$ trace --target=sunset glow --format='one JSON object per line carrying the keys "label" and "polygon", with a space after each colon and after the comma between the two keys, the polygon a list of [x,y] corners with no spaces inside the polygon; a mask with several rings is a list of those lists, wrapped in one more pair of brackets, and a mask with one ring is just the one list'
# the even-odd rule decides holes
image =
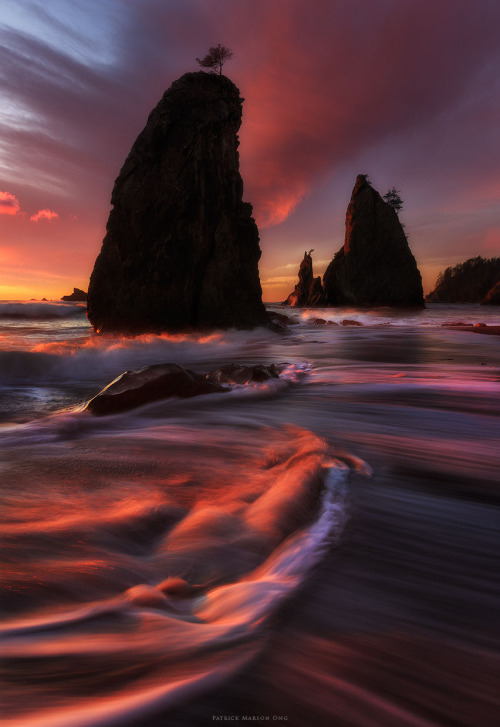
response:
{"label": "sunset glow", "polygon": [[[39,14],[35,0],[6,0],[0,27],[2,39],[2,85],[5,101],[0,117],[0,245],[19,252],[21,262],[11,262],[0,281],[0,299],[13,296],[58,298],[76,286],[85,289],[105,232],[113,182],[147,116],[170,83],[186,71],[198,70],[194,59],[219,37],[235,54],[224,69],[245,97],[239,152],[246,200],[252,203],[260,230],[262,254],[260,269],[265,300],[281,300],[289,291],[304,249],[314,248],[318,260],[330,260],[343,241],[345,211],[356,175],[368,171],[374,187],[382,193],[395,184],[401,190],[405,205],[402,215],[427,291],[443,267],[475,255],[499,254],[498,219],[500,211],[497,132],[499,87],[498,8],[489,2],[438,2],[428,13],[417,0],[385,3],[383,11],[368,1],[360,4],[291,1],[219,3],[120,3],[110,0],[89,13],[82,4],[61,1]],[[315,262],[318,275],[326,267]]]}

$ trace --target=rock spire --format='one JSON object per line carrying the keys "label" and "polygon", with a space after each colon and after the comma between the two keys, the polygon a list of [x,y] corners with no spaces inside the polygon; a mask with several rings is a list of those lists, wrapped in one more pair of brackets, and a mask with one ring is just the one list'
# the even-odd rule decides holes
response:
{"label": "rock spire", "polygon": [[258,273],[259,235],[250,204],[242,201],[243,185],[239,171],[238,136],[242,115],[242,99],[236,86],[226,76],[199,72],[186,74],[172,84],[151,114],[144,129],[135,142],[114,185],[106,235],[91,276],[88,295],[88,317],[96,330],[135,333],[220,327],[250,328],[267,322]]}
{"label": "rock spire", "polygon": [[323,282],[328,305],[383,306],[424,306],[421,276],[396,211],[390,206],[370,184],[366,175],[358,175],[346,214],[346,229],[344,245],[335,255],[324,274]]}
{"label": "rock spire", "polygon": [[286,305],[302,307],[317,307],[325,304],[325,298],[320,275],[314,279],[311,252],[306,251],[298,272],[299,281],[294,290],[283,303]]}

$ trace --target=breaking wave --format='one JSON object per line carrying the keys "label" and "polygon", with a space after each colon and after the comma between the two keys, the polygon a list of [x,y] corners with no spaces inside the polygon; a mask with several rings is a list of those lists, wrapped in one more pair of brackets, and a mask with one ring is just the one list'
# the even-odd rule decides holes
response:
{"label": "breaking wave", "polygon": [[[147,484],[135,475],[135,494],[122,482],[104,493],[74,491],[56,499],[57,482],[36,495],[28,486],[24,519],[7,522],[6,548],[16,547],[21,564],[11,576],[6,589],[14,617],[3,626],[1,655],[12,674],[12,689],[3,724],[20,726],[85,727],[126,723],[175,706],[220,683],[253,660],[263,648],[270,616],[300,585],[328,547],[340,537],[346,516],[348,466],[333,455],[327,443],[309,432],[293,429],[243,434],[237,462],[226,462],[224,442],[229,432],[181,431],[163,426],[162,447],[170,449],[168,489],[159,477],[149,477]],[[185,470],[187,450],[199,451],[200,435],[209,455]],[[52,689],[42,691],[35,675],[50,666]],[[42,555],[38,580],[29,556],[35,542]],[[183,461],[183,476],[175,472],[175,461]],[[196,478],[196,494],[189,488],[190,479]],[[268,446],[262,458],[262,434]],[[39,611],[30,612],[36,601]]]}
{"label": "breaking wave", "polygon": [[46,302],[38,301],[34,302],[12,301],[0,302],[0,318],[21,318],[44,319],[55,319],[75,316],[76,315],[85,315],[86,309],[86,304],[69,303],[59,302]]}

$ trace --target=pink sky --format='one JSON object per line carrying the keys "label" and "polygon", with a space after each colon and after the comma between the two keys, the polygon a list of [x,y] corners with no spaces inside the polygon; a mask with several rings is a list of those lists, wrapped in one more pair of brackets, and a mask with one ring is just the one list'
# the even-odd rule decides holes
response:
{"label": "pink sky", "polygon": [[478,254],[489,257],[500,254],[500,43],[500,4],[487,0],[357,0],[183,0],[105,0],[91,5],[83,0],[52,0],[49,11],[39,0],[2,0],[0,77],[3,99],[0,117],[0,298],[60,297],[75,286],[85,288],[104,234],[112,186],[132,143],[165,89],[182,73],[198,69],[195,59],[219,41],[234,50],[234,57],[224,69],[245,97],[240,153],[246,200],[252,203],[261,234],[262,259],[260,269],[265,300],[281,300],[293,288],[303,250],[314,248],[315,273],[320,274],[343,242],[345,212],[357,173],[367,173],[381,194],[396,185],[406,204],[401,215],[428,291],[440,269]]}

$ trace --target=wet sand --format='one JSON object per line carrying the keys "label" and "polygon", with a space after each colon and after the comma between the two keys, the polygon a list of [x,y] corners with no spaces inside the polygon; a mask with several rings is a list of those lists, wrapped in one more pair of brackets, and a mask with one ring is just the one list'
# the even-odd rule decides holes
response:
{"label": "wet sand", "polygon": [[476,326],[478,325],[470,326],[449,325],[447,326],[442,326],[450,330],[457,330],[466,332],[470,332],[488,335],[496,336],[500,336],[500,326]]}

